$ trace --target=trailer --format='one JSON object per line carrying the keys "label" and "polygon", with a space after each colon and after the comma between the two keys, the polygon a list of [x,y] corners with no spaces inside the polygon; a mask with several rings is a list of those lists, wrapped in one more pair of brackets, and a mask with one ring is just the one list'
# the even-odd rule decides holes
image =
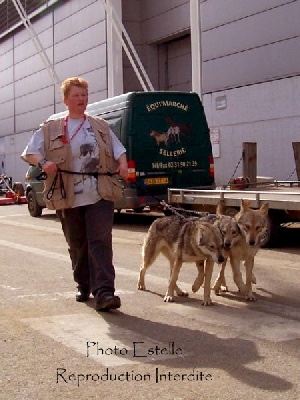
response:
{"label": "trailer", "polygon": [[235,188],[225,188],[209,190],[205,190],[172,188],[168,189],[168,204],[175,209],[182,208],[187,210],[200,211],[215,213],[218,203],[222,201],[225,210],[225,214],[233,216],[239,211],[242,198],[250,201],[250,207],[256,209],[260,207],[265,202],[269,202],[268,227],[268,233],[262,247],[267,247],[276,246],[278,243],[280,229],[283,224],[289,223],[300,222],[300,181],[272,181],[270,182],[262,182],[261,186],[257,183],[255,188],[251,188],[246,184],[244,189],[240,190],[238,183]]}
{"label": "trailer", "polygon": [[22,183],[18,182],[16,182],[12,183],[12,179],[11,178],[6,176],[6,175],[1,174],[0,177],[0,205],[23,204],[28,202],[24,193],[24,187]]}

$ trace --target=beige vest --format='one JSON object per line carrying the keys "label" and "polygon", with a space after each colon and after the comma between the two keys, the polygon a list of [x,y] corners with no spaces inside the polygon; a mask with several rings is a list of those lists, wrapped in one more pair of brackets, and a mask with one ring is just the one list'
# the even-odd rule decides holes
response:
{"label": "beige vest", "polygon": [[[41,125],[44,133],[46,159],[55,163],[61,170],[73,171],[71,148],[69,143],[65,144],[61,141],[64,131],[64,118],[56,120],[51,120]],[[47,208],[52,209],[63,209],[72,207],[74,199],[74,174],[61,173],[65,195],[63,194],[60,176],[57,177],[55,185],[53,185],[55,178],[54,174],[49,175],[45,181],[44,188],[44,195]],[[87,116],[99,146],[99,163],[97,168],[99,173],[109,172],[114,173],[119,165],[113,156],[109,131],[109,126],[107,122],[99,118],[95,118]],[[98,175],[98,191],[101,198],[110,201],[116,201],[122,197],[122,186],[117,174],[111,177],[106,175]],[[52,186],[51,196],[49,190]]]}

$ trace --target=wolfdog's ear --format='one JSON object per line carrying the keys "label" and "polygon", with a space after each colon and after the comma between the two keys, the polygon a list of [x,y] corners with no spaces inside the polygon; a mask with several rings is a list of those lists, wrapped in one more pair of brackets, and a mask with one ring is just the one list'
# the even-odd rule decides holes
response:
{"label": "wolfdog's ear", "polygon": [[224,213],[224,200],[221,200],[218,204],[216,210],[216,214],[219,215],[223,215]]}
{"label": "wolfdog's ear", "polygon": [[266,216],[268,214],[269,204],[270,203],[266,202],[264,203],[263,203],[259,210],[260,210],[260,212]]}
{"label": "wolfdog's ear", "polygon": [[248,210],[249,210],[250,200],[244,199],[242,199],[241,202],[241,211],[245,211],[244,212]]}

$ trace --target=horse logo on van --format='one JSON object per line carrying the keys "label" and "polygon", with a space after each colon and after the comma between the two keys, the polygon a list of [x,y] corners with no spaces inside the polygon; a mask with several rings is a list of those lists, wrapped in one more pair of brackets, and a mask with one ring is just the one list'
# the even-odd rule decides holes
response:
{"label": "horse logo on van", "polygon": [[159,146],[160,146],[161,143],[164,143],[167,147],[168,143],[167,133],[163,132],[159,132],[155,130],[152,130],[150,133],[150,137],[153,137],[156,141],[156,145]]}
{"label": "horse logo on van", "polygon": [[170,117],[166,117],[166,122],[167,122],[169,126],[166,132],[161,132],[154,130],[153,129],[150,133],[150,137],[154,138],[157,146],[159,146],[164,143],[166,147],[172,143],[176,144],[180,144],[181,140],[181,136],[189,136],[190,132],[191,132],[191,128],[190,124],[181,123],[177,123]]}

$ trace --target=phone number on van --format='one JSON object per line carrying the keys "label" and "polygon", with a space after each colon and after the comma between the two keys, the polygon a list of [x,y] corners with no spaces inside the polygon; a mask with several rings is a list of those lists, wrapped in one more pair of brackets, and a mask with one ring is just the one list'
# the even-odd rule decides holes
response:
{"label": "phone number on van", "polygon": [[161,169],[180,168],[184,168],[197,167],[197,161],[193,161],[170,161],[166,163],[160,162],[158,162],[152,163],[152,168],[155,169]]}

